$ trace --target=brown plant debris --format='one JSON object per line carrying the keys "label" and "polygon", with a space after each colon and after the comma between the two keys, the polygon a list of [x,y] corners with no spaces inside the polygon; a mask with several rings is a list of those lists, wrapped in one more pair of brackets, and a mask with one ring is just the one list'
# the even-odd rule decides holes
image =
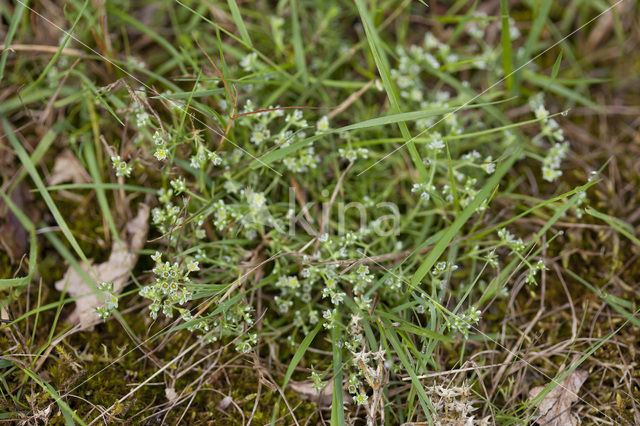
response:
{"label": "brown plant debris", "polygon": [[[140,204],[137,216],[128,222],[125,228],[125,235],[120,242],[114,241],[109,259],[105,262],[94,266],[90,260],[89,265],[81,265],[82,269],[97,282],[113,282],[113,294],[119,294],[126,285],[130,273],[139,258],[137,253],[143,246],[146,240],[148,229],[149,206],[145,204]],[[63,278],[55,283],[55,288],[60,291],[66,289],[70,296],[75,297],[84,296],[77,300],[75,309],[66,320],[70,323],[91,330],[99,318],[94,310],[95,307],[101,305],[102,301],[85,282],[78,272],[74,268],[69,267]]]}
{"label": "brown plant debris", "polygon": [[[587,372],[583,370],[575,370],[545,396],[538,406],[538,413],[539,417],[535,420],[539,424],[549,426],[576,426],[580,423],[578,417],[570,412],[571,405],[579,399],[578,392],[588,376]],[[528,398],[533,399],[544,390],[545,386],[537,386],[530,390]]]}

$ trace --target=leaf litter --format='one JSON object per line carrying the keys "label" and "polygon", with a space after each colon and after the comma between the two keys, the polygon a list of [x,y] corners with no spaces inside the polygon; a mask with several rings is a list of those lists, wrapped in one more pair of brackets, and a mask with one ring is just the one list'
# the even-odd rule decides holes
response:
{"label": "leaf litter", "polygon": [[[113,241],[111,254],[106,262],[96,265],[90,260],[88,265],[79,266],[92,278],[97,282],[113,282],[113,294],[120,294],[126,285],[131,271],[136,265],[138,258],[138,252],[144,245],[148,231],[149,205],[140,203],[137,215],[125,225],[124,236],[121,241]],[[69,267],[63,278],[55,283],[55,288],[59,291],[66,290],[71,297],[78,297],[74,311],[67,318],[67,322],[92,331],[99,318],[94,309],[103,302],[100,298],[73,267]]]}
{"label": "leaf litter", "polygon": [[[576,370],[572,372],[560,383],[545,396],[543,400],[539,403],[536,422],[541,425],[550,426],[576,426],[581,423],[576,415],[571,413],[571,406],[579,399],[578,392],[588,377],[588,373],[583,370]],[[545,386],[538,386],[531,389],[528,396],[532,400],[538,396],[545,388]]]}

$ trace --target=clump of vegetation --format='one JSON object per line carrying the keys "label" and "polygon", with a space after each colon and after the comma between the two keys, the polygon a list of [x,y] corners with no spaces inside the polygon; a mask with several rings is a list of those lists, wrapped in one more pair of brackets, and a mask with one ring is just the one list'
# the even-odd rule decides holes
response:
{"label": "clump of vegetation", "polygon": [[[435,12],[420,2],[399,7],[356,0],[353,4],[278,2],[276,9],[230,1],[223,5],[194,2],[135,4],[111,2],[90,11],[83,2],[69,2],[63,13],[44,13],[24,3],[1,11],[10,23],[0,69],[10,97],[0,109],[13,177],[6,175],[2,188],[7,229],[25,229],[21,238],[3,244],[17,273],[0,281],[6,320],[0,342],[7,349],[0,361],[5,419],[75,423],[232,421],[268,423],[330,420],[332,424],[482,424],[539,421],[553,416],[548,406],[568,404],[596,419],[629,419],[639,415],[633,400],[636,384],[614,398],[618,411],[599,412],[580,387],[590,385],[583,368],[622,332],[637,332],[635,297],[602,288],[632,265],[640,244],[630,219],[600,210],[607,158],[588,158],[576,151],[575,111],[598,107],[585,93],[603,80],[586,78],[564,35],[580,32],[601,9],[587,1],[570,4],[582,14],[559,20],[553,3],[509,5],[505,0],[481,6],[462,1]],[[96,265],[118,250],[138,202],[151,207],[149,236],[124,290],[96,273]],[[573,257],[600,249],[587,242],[586,233],[598,231],[623,239],[634,254],[618,261],[605,280],[577,274]],[[87,294],[95,293],[104,303],[95,306],[95,323],[68,324],[63,323],[75,300],[52,289],[68,267],[82,272]],[[617,317],[615,330],[601,331],[595,340],[579,340],[594,312],[584,307],[580,324],[575,289],[585,290]],[[70,149],[76,174],[48,176],[61,148]],[[550,347],[533,353],[533,328],[550,335]],[[69,204],[88,209],[86,220],[60,212]],[[28,199],[24,183],[28,175],[40,199]],[[571,326],[559,315],[566,297],[571,311]],[[59,46],[39,46],[37,40],[55,36]],[[558,319],[563,325],[557,331],[544,322]],[[29,262],[18,262],[21,244]],[[37,324],[53,324],[44,334]]]}

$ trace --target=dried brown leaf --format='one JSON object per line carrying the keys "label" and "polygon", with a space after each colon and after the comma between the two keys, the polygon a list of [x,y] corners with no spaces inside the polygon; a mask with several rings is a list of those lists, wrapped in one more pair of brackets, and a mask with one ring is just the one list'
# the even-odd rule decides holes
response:
{"label": "dried brown leaf", "polygon": [[226,396],[218,403],[217,408],[224,411],[225,410],[230,406],[233,401],[233,400],[230,396]]}
{"label": "dried brown leaf", "polygon": [[[538,405],[538,417],[535,421],[539,424],[547,426],[577,426],[580,422],[577,416],[572,414],[570,410],[571,405],[579,399],[578,392],[585,381],[588,377],[588,373],[583,370],[576,370],[571,373],[559,384],[554,389],[550,391]],[[528,398],[533,399],[544,390],[545,386],[539,386],[530,390]]]}
{"label": "dried brown leaf", "polygon": [[61,183],[70,181],[76,184],[87,183],[91,182],[90,176],[74,155],[70,150],[65,150],[57,157],[54,166],[52,173],[47,180],[50,185],[56,185]]}
{"label": "dried brown leaf", "polygon": [[176,401],[178,399],[178,395],[174,388],[172,387],[169,387],[165,388],[165,395],[168,401],[172,403]]}
{"label": "dried brown leaf", "polygon": [[[142,248],[146,240],[148,228],[149,207],[145,204],[140,204],[137,216],[127,223],[125,230],[125,235],[120,242],[114,241],[110,257],[106,262],[96,265],[81,267],[97,282],[112,282],[114,287],[114,293],[119,294],[126,285],[129,274],[137,262],[138,256],[137,252]],[[84,328],[92,329],[99,318],[93,308],[102,304],[101,300],[85,282],[75,269],[70,267],[63,278],[55,283],[55,288],[61,292],[64,288],[73,297],[84,296],[77,300],[75,309],[66,320],[70,323],[80,325]]]}
{"label": "dried brown leaf", "polygon": [[334,388],[332,380],[326,382],[323,388],[318,393],[314,387],[314,381],[302,381],[298,382],[294,381],[289,382],[289,387],[301,397],[316,403],[320,407],[330,407],[332,400],[333,388]]}

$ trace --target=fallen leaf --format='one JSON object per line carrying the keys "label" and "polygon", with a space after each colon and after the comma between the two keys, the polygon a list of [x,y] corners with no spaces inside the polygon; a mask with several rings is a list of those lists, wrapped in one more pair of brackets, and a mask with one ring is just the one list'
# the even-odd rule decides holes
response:
{"label": "fallen leaf", "polygon": [[[538,405],[538,417],[535,421],[539,424],[547,426],[577,426],[580,422],[576,415],[572,415],[570,411],[571,405],[579,399],[577,393],[589,375],[585,370],[576,370],[571,373],[559,384],[545,396],[543,400]],[[530,390],[528,398],[533,399],[544,390],[545,386],[539,386]]]}
{"label": "fallen leaf", "polygon": [[90,176],[74,155],[70,150],[65,150],[57,157],[54,166],[52,173],[47,180],[50,185],[56,185],[61,183],[70,181],[77,184],[86,183],[91,182]]}
{"label": "fallen leaf", "polygon": [[174,388],[172,387],[169,387],[165,388],[165,395],[167,399],[169,402],[173,402],[178,399],[178,395]]}
{"label": "fallen leaf", "polygon": [[331,405],[333,392],[333,380],[325,382],[324,386],[319,393],[315,389],[313,381],[299,381],[301,382],[290,381],[288,386],[301,397],[316,403],[320,407],[328,407]]}
{"label": "fallen leaf", "polygon": [[46,424],[47,424],[50,417],[51,412],[52,408],[52,404],[50,404],[44,409],[40,410],[36,410],[34,414],[34,420],[39,419],[37,420],[41,420]]}
{"label": "fallen leaf", "polygon": [[[140,204],[137,216],[126,224],[125,233],[120,242],[114,241],[110,257],[106,262],[96,265],[80,265],[96,282],[113,282],[114,294],[119,294],[126,285],[130,272],[136,264],[138,257],[137,252],[144,246],[148,230],[149,205]],[[70,266],[63,278],[55,283],[55,288],[61,292],[64,288],[72,297],[85,296],[76,300],[75,310],[68,316],[67,321],[72,324],[78,324],[87,329],[91,330],[99,318],[93,308],[102,304],[101,300],[85,282],[75,269]]]}
{"label": "fallen leaf", "polygon": [[225,410],[226,410],[233,401],[233,399],[229,396],[225,396],[220,402],[217,406],[217,408],[224,411]]}
{"label": "fallen leaf", "polygon": [[0,306],[0,324],[5,322],[8,323],[12,321],[11,317],[8,312],[5,308],[4,306]]}

